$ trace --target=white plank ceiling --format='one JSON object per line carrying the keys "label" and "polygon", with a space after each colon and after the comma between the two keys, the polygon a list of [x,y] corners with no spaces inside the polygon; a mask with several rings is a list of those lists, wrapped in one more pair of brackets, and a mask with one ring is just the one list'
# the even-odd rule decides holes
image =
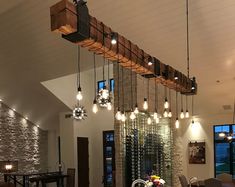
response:
{"label": "white plank ceiling", "polygon": [[[40,82],[74,73],[76,72],[76,47],[64,40],[59,35],[50,32],[50,20],[49,7],[58,1],[56,0],[19,0],[15,1],[0,1],[0,97],[9,105],[16,108],[21,113],[28,116],[33,122],[40,123],[47,128],[54,128],[58,123],[58,112],[69,110],[66,106],[41,85]],[[235,0],[189,0],[190,54],[190,76],[196,76],[199,86],[198,96],[196,96],[196,107],[195,112],[199,115],[212,115],[224,113],[232,114],[232,110],[224,111],[222,105],[233,105],[235,91]],[[186,27],[185,0],[98,0],[88,0],[88,6],[91,14],[111,27],[135,43],[146,51],[155,56],[164,62],[186,73]],[[82,69],[88,69],[92,67],[92,61],[86,60],[87,63],[82,64]],[[89,59],[89,53],[83,50],[83,59]]]}

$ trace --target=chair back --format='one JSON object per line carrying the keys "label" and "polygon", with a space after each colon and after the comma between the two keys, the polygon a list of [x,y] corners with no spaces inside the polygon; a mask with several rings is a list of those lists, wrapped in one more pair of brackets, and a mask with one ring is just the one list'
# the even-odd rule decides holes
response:
{"label": "chair back", "polygon": [[215,178],[208,178],[210,179],[206,179],[205,182],[205,187],[222,187],[222,182],[219,180]]}
{"label": "chair back", "polygon": [[217,174],[216,178],[223,182],[232,182],[232,175],[227,173],[223,173],[218,175]]}
{"label": "chair back", "polygon": [[185,176],[184,175],[180,175],[179,178],[180,182],[182,187],[188,187],[189,185],[187,180]]}
{"label": "chair back", "polygon": [[68,168],[67,170],[67,174],[68,176],[66,182],[66,187],[75,187],[75,169],[73,168]]}

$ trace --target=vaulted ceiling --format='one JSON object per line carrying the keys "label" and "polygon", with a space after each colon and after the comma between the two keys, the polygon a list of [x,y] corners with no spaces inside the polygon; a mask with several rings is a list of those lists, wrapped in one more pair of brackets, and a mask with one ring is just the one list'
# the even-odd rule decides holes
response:
{"label": "vaulted ceiling", "polygon": [[[45,1],[35,0],[16,0],[14,1],[0,1],[0,8],[0,98],[11,107],[14,107],[20,113],[29,117],[33,122],[41,124],[43,128],[54,128],[58,123],[58,113],[69,109],[64,104],[45,88],[41,84],[41,82],[77,72],[76,71],[76,47],[70,43],[62,39],[59,35],[50,32],[50,18],[49,7],[57,2],[57,0],[49,0]],[[189,0],[190,56],[190,74],[197,77],[199,88],[196,98],[196,113],[200,115],[213,115],[223,113],[227,113],[232,114],[232,110],[224,111],[222,105],[232,105],[235,89],[235,0],[229,0],[224,1],[218,0]],[[88,6],[91,14],[111,27],[126,37],[151,54],[161,59],[164,63],[169,64],[181,71],[186,73],[186,29],[185,0],[139,0],[135,1],[127,0],[120,0],[116,1],[108,0],[88,0]],[[89,53],[83,50],[83,59],[82,70],[92,68],[92,63],[89,59]]]}

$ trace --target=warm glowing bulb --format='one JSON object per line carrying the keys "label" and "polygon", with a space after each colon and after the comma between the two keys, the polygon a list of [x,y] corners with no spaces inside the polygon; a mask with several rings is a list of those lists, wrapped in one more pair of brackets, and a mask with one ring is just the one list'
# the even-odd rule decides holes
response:
{"label": "warm glowing bulb", "polygon": [[5,167],[6,170],[11,170],[13,166],[10,164],[6,164]]}
{"label": "warm glowing bulb", "polygon": [[107,105],[107,109],[110,110],[112,109],[112,105],[110,101],[108,101]]}
{"label": "warm glowing bulb", "polygon": [[144,98],[143,109],[146,110],[148,109],[148,105],[147,98]]}
{"label": "warm glowing bulb", "polygon": [[117,120],[121,120],[122,116],[121,112],[119,111],[121,110],[118,110],[115,116]]}
{"label": "warm glowing bulb", "polygon": [[165,118],[168,117],[168,113],[166,109],[165,108],[163,115]]}
{"label": "warm glowing bulb", "polygon": [[159,118],[156,118],[155,121],[157,124],[161,121],[160,120]]}
{"label": "warm glowing bulb", "polygon": [[93,113],[97,114],[96,113],[98,112],[98,108],[96,100],[94,100],[92,109]]}
{"label": "warm glowing bulb", "polygon": [[121,117],[121,121],[124,122],[126,121],[126,117],[124,113],[122,113]]}
{"label": "warm glowing bulb", "polygon": [[80,91],[79,90],[76,96],[77,100],[80,100],[78,101],[82,100],[83,96],[82,97],[82,92]]}
{"label": "warm glowing bulb", "polygon": [[172,116],[172,114],[171,109],[168,114],[168,117],[171,118]]}
{"label": "warm glowing bulb", "polygon": [[224,136],[225,138],[225,133],[224,132],[220,132],[219,135],[219,137],[223,138]]}
{"label": "warm glowing bulb", "polygon": [[153,118],[156,120],[158,117],[158,113],[155,111],[153,115]]}
{"label": "warm glowing bulb", "polygon": [[113,38],[111,41],[111,44],[114,45],[117,43],[117,40]]}
{"label": "warm glowing bulb", "polygon": [[226,139],[231,140],[233,138],[232,135],[230,135],[226,137],[228,138]]}
{"label": "warm glowing bulb", "polygon": [[139,113],[139,110],[137,104],[135,107],[134,113],[137,114]]}
{"label": "warm glowing bulb", "polygon": [[137,117],[136,116],[134,112],[132,111],[130,115],[130,119],[133,120]]}
{"label": "warm glowing bulb", "polygon": [[108,99],[109,95],[109,90],[105,89],[107,88],[105,86],[102,90],[102,94],[101,95],[104,99]]}
{"label": "warm glowing bulb", "polygon": [[185,116],[183,110],[181,110],[180,118],[183,119],[184,119]]}
{"label": "warm glowing bulb", "polygon": [[169,103],[166,97],[165,99],[164,108],[167,109],[169,108]]}
{"label": "warm glowing bulb", "polygon": [[149,117],[148,116],[147,123],[148,124],[150,125],[152,122],[151,118]]}
{"label": "warm glowing bulb", "polygon": [[185,118],[189,118],[189,114],[188,110],[186,110],[185,117]]}
{"label": "warm glowing bulb", "polygon": [[180,124],[178,118],[176,118],[175,124],[175,128],[178,129]]}

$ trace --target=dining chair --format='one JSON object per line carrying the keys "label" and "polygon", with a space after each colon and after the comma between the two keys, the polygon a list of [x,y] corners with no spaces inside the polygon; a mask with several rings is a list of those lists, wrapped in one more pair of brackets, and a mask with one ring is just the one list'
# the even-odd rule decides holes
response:
{"label": "dining chair", "polygon": [[232,175],[227,173],[223,173],[218,175],[217,174],[216,178],[223,182],[232,182]]}
{"label": "dining chair", "polygon": [[219,180],[215,178],[208,178],[210,179],[206,179],[205,182],[205,187],[222,187],[222,182]]}
{"label": "dining chair", "polygon": [[179,179],[181,186],[182,187],[188,187],[189,185],[187,180],[185,176],[183,175],[179,175]]}

